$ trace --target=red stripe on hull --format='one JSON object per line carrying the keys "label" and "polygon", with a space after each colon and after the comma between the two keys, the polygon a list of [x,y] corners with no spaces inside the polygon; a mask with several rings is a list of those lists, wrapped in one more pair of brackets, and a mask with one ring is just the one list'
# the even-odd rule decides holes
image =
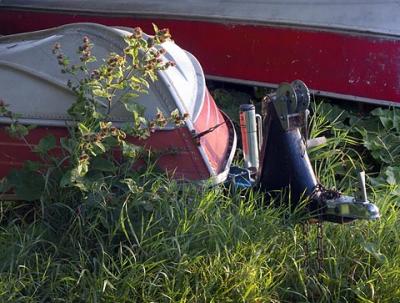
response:
{"label": "red stripe on hull", "polygon": [[400,104],[400,41],[394,37],[380,37],[347,33],[338,33],[320,30],[301,29],[256,25],[238,25],[214,23],[201,21],[146,19],[110,16],[91,16],[63,13],[13,11],[3,10],[0,14],[0,29],[3,34],[37,30],[74,22],[94,22],[108,25],[131,26],[142,26],[147,32],[151,32],[151,23],[155,22],[158,26],[170,28],[175,40],[184,48],[193,53],[199,59],[207,75],[276,84],[301,78],[311,89],[337,94],[371,99],[376,102],[386,101]]}
{"label": "red stripe on hull", "polygon": [[[205,180],[209,178],[210,174],[198,149],[193,142],[191,133],[185,126],[180,129],[156,131],[148,140],[129,139],[133,143],[144,146],[149,149],[155,150],[161,153],[161,155],[157,162],[158,167],[169,172],[177,179],[194,180]],[[26,142],[21,140],[10,138],[8,134],[4,131],[4,126],[0,126],[0,178],[5,176],[9,173],[11,169],[21,167],[25,160],[31,160],[35,161],[39,160],[31,149],[45,136],[51,134],[59,138],[67,136],[67,129],[60,127],[39,127],[31,131],[26,138]]]}

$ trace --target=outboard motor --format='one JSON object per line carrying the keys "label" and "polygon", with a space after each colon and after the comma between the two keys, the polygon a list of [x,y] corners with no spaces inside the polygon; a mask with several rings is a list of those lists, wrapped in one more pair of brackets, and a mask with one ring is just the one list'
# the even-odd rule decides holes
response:
{"label": "outboard motor", "polygon": [[[260,161],[259,165],[252,163],[252,168],[259,166],[254,182],[267,195],[276,190],[288,189],[291,205],[295,207],[302,201],[307,201],[308,210],[322,220],[340,223],[348,222],[358,219],[379,219],[379,209],[373,204],[368,201],[365,188],[365,173],[360,173],[360,195],[356,198],[343,195],[337,191],[325,189],[318,181],[312,168],[307,152],[307,141],[302,134],[303,129],[307,134],[307,128],[309,112],[310,94],[308,89],[302,81],[296,80],[290,84],[282,83],[275,93],[267,96],[263,106],[263,142],[259,157]],[[247,130],[252,134],[254,133],[255,122],[248,122],[251,128]],[[251,151],[250,156],[251,162],[258,158]],[[246,134],[246,129],[241,131]]]}

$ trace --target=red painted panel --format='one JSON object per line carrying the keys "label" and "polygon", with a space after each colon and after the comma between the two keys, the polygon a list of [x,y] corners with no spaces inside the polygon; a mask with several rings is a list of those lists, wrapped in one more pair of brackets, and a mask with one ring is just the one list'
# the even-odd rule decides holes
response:
{"label": "red painted panel", "polygon": [[225,122],[225,119],[219,110],[209,92],[206,89],[205,99],[199,116],[194,124],[197,134],[206,131],[212,127],[219,126],[214,130],[206,134],[200,138],[200,143],[203,147],[208,158],[209,162],[217,174],[224,172],[226,159],[229,152],[229,129]]}
{"label": "red painted panel", "polygon": [[173,173],[175,178],[189,180],[204,180],[209,178],[210,174],[199,151],[192,138],[192,135],[186,127],[180,127],[182,128],[171,130],[165,130],[157,131],[150,136],[147,140],[139,140],[131,138],[131,142],[159,152],[162,154],[156,164],[161,168],[171,173]]}
{"label": "red painted panel", "polygon": [[[131,138],[130,141],[136,144],[144,146],[149,149],[156,150],[162,153],[157,162],[158,166],[172,174],[178,179],[193,180],[204,180],[210,177],[208,170],[197,148],[191,138],[191,134],[185,126],[181,128],[169,131],[168,130],[156,131],[148,140],[140,140]],[[60,127],[39,127],[31,131],[24,141],[17,139],[10,138],[8,134],[4,131],[4,126],[0,126],[0,178],[5,176],[12,168],[21,167],[25,160],[39,160],[31,150],[38,142],[41,138],[51,133],[58,138],[67,136],[67,129]]]}
{"label": "red painted panel", "polygon": [[89,16],[72,14],[14,11],[2,10],[0,14],[0,30],[2,34],[7,34],[42,29],[74,22],[95,22],[107,25],[140,26],[147,32],[151,32],[151,23],[155,22],[160,27],[169,27],[174,38],[181,46],[194,54],[200,61],[206,74],[210,75],[277,84],[281,82],[302,79],[311,89],[372,99],[376,101],[390,101],[400,104],[400,40],[395,37],[381,38],[374,36],[340,33],[318,30],[309,30],[258,25],[223,24],[200,21],[148,19],[108,16]]}

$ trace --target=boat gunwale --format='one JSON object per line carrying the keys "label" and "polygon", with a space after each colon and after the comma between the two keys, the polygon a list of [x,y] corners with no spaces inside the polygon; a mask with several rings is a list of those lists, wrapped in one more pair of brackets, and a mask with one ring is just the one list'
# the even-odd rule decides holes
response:
{"label": "boat gunwale", "polygon": [[81,9],[51,8],[44,6],[22,5],[24,6],[12,5],[4,5],[0,3],[0,11],[7,9],[14,11],[22,11],[35,13],[38,12],[68,14],[77,14],[85,16],[101,16],[109,18],[134,17],[141,19],[159,18],[163,20],[180,21],[193,21],[235,26],[240,25],[247,26],[251,25],[258,26],[273,27],[295,29],[301,29],[307,31],[319,31],[360,36],[385,38],[388,39],[396,37],[400,37],[400,31],[397,33],[381,30],[367,29],[359,27],[348,27],[338,24],[329,24],[329,26],[324,26],[317,23],[293,22],[285,20],[262,21],[251,19],[247,19],[235,17],[217,16],[187,15],[176,13],[156,13],[145,11],[138,12],[130,11],[113,11],[111,16],[109,11],[103,10],[98,10],[94,11],[87,9]]}

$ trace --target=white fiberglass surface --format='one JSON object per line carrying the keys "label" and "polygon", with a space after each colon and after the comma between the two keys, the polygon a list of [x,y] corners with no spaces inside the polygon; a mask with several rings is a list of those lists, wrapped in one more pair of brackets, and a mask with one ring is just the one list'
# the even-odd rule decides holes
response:
{"label": "white fiberglass surface", "polygon": [[280,0],[222,0],[218,1],[212,0],[177,0],[173,1],[157,0],[70,0],[66,1],[56,0],[0,0],[0,6],[7,7],[52,10],[77,11],[95,13],[105,13],[109,16],[113,14],[137,16],[148,16],[168,18],[211,20],[218,22],[235,21],[255,23],[266,23],[291,24],[297,26],[313,26],[327,28],[352,30],[396,35],[400,35],[400,19],[398,15],[400,8],[400,0],[394,0]]}
{"label": "white fiberglass surface", "polygon": [[[20,113],[26,118],[58,119],[62,120],[67,118],[66,111],[74,100],[74,96],[66,85],[71,75],[62,74],[56,58],[51,52],[56,41],[60,43],[64,54],[71,59],[71,64],[79,63],[79,56],[76,52],[84,36],[88,36],[94,44],[93,53],[98,61],[90,65],[93,69],[111,52],[121,53],[125,45],[123,36],[129,34],[129,32],[95,24],[89,24],[84,23],[64,26],[58,28],[31,33],[0,37],[0,84],[1,98],[10,105],[11,110]],[[153,117],[159,109],[166,114],[179,107],[192,117],[196,116],[203,100],[200,92],[204,92],[204,78],[201,68],[193,58],[173,42],[167,42],[162,45],[168,51],[163,60],[176,62],[176,66],[161,72],[163,76],[155,83],[151,85],[148,93],[140,96],[136,101],[146,107],[146,113],[149,118]],[[121,104],[116,104],[111,111],[112,117],[117,121],[130,121],[130,115]],[[175,94],[171,95],[170,90],[174,90]]]}

